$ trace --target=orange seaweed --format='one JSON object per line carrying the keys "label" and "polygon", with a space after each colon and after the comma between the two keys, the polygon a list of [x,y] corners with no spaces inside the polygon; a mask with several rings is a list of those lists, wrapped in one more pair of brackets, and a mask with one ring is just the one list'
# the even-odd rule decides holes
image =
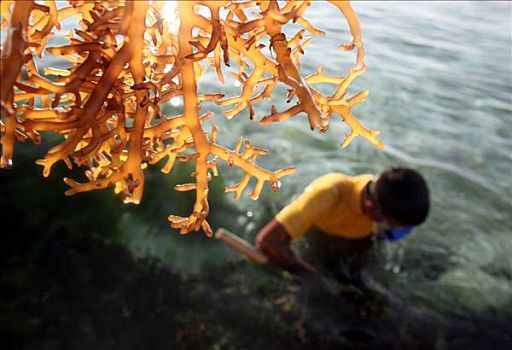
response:
{"label": "orange seaweed", "polygon": [[[2,25],[7,34],[1,53],[1,125],[1,168],[12,167],[15,142],[29,139],[39,144],[41,131],[52,131],[64,136],[62,142],[49,150],[43,159],[37,160],[46,178],[56,162],[63,161],[68,167],[83,166],[89,182],[81,183],[66,177],[67,195],[110,187],[126,202],[140,203],[144,186],[144,169],[165,159],[162,173],[170,173],[176,161],[195,163],[192,183],[176,185],[176,191],[196,191],[194,208],[188,217],[169,216],[170,225],[184,233],[202,230],[211,237],[212,231],[206,219],[209,212],[208,181],[218,174],[217,164],[218,158],[244,171],[241,182],[226,188],[226,192],[233,192],[236,199],[240,198],[253,176],[257,180],[249,197],[256,200],[267,181],[275,192],[281,187],[278,179],[295,171],[293,166],[271,172],[256,164],[257,157],[269,153],[240,138],[232,150],[217,143],[217,129],[214,124],[209,132],[203,125],[214,113],[199,114],[202,101],[214,101],[221,106],[230,106],[224,113],[228,119],[247,109],[251,120],[254,116],[254,104],[266,98],[271,99],[274,87],[281,83],[289,87],[288,102],[296,98],[297,103],[281,113],[273,106],[260,123],[267,124],[286,120],[303,113],[307,116],[311,130],[326,131],[335,113],[352,129],[342,142],[343,148],[358,134],[379,148],[383,147],[377,131],[365,129],[351,112],[351,107],[365,100],[369,92],[363,91],[349,97],[348,85],[366,70],[359,21],[348,1],[330,1],[346,19],[351,35],[351,42],[341,45],[340,50],[356,50],[356,61],[345,76],[327,76],[319,67],[317,72],[305,77],[301,75],[299,58],[311,40],[303,35],[307,31],[317,37],[326,33],[313,26],[304,15],[312,1],[287,1],[282,6],[276,1],[178,1],[179,29],[176,33],[165,20],[163,12],[165,1],[91,1],[69,0],[68,5],[58,8],[53,0],[46,0],[44,5],[29,1],[5,1],[1,1]],[[241,85],[240,95],[227,97],[217,92],[198,96],[197,82],[205,70],[205,64],[213,67],[220,82],[224,82],[223,66],[229,67],[233,62],[239,71],[230,73]],[[63,20],[72,16],[79,18],[79,26],[69,34],[69,45],[48,48],[48,41]],[[68,69],[45,68],[41,74],[33,57],[40,57],[46,52],[64,57],[73,65]],[[161,105],[175,98],[183,98],[183,114],[168,116],[162,114]],[[304,27],[291,37],[287,37],[282,28],[292,22]],[[322,95],[313,85],[325,82],[333,86],[331,96]],[[266,41],[271,47],[264,50]]]}

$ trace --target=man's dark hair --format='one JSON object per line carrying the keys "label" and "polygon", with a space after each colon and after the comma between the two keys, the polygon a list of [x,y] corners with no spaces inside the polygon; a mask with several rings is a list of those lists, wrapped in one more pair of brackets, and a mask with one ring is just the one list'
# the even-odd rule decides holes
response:
{"label": "man's dark hair", "polygon": [[429,191],[425,180],[418,172],[412,169],[401,167],[387,169],[381,173],[377,181],[376,187],[377,197],[382,214],[393,218],[405,224],[412,225],[417,225],[423,222],[427,217],[429,210]]}

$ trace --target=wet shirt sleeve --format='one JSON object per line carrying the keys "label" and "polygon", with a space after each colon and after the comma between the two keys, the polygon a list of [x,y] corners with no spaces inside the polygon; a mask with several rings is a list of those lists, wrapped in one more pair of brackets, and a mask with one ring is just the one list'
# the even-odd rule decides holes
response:
{"label": "wet shirt sleeve", "polygon": [[276,219],[286,230],[293,238],[303,234],[329,212],[335,204],[337,199],[337,189],[333,186],[328,186],[314,182],[306,187],[303,193],[295,200],[283,209],[276,215]]}

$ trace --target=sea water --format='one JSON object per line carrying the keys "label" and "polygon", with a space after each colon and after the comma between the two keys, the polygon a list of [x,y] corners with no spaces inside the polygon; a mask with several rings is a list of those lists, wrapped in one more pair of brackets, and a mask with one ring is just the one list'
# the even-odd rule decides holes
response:
{"label": "sea water", "polygon": [[[283,101],[287,89],[276,89],[274,101],[256,105],[256,118],[250,122],[247,109],[230,120],[224,119],[221,108],[213,104],[205,105],[216,113],[213,122],[219,127],[218,140],[223,146],[232,147],[240,134],[255,145],[267,148],[271,153],[258,163],[271,170],[294,165],[298,172],[282,179],[282,188],[277,194],[265,188],[258,202],[244,198],[237,202],[228,199],[225,211],[212,209],[211,219],[215,224],[214,229],[224,225],[250,241],[259,228],[315,178],[328,172],[341,172],[351,175],[379,172],[391,166],[409,166],[421,171],[430,186],[432,206],[429,218],[405,242],[379,244],[376,248],[376,260],[367,268],[375,284],[392,298],[401,298],[419,314],[424,310],[455,310],[462,315],[511,313],[512,307],[512,50],[511,2],[352,2],[361,22],[368,70],[348,88],[351,93],[369,89],[370,94],[367,100],[352,110],[367,128],[380,130],[386,148],[378,150],[361,138],[356,138],[347,148],[341,149],[339,145],[348,129],[337,115],[325,135],[310,131],[304,114],[274,125],[260,126],[258,120],[269,113],[271,102],[280,110],[287,108]],[[157,256],[181,272],[199,275],[204,267],[213,264],[221,265],[240,258],[215,241],[194,233],[185,237],[159,224],[151,224],[128,215],[118,224],[125,233],[120,240],[139,254]],[[340,13],[323,2],[317,2],[305,14],[311,22],[328,33],[326,37],[315,38],[301,59],[303,75],[314,72],[320,63],[326,74],[343,75],[355,61],[354,54],[335,50],[339,45],[350,40],[346,24]],[[211,71],[199,82],[200,91],[235,93],[240,90],[232,80],[226,79],[226,84],[221,88]],[[220,175],[228,185],[239,181],[241,173],[221,164]],[[171,115],[178,112],[176,107],[168,105],[165,111]],[[48,65],[61,64],[55,57],[47,57]],[[182,194],[174,195],[169,187],[169,198],[176,200]],[[163,202],[160,208],[164,212],[168,206]],[[320,86],[321,91],[328,91],[328,86]]]}
{"label": "sea water", "polygon": [[[219,127],[219,138],[231,146],[238,134],[248,138],[256,145],[266,146],[272,153],[260,163],[272,169],[293,165],[297,167],[296,173],[282,179],[282,190],[276,194],[268,190],[258,202],[243,200],[239,203],[242,213],[238,219],[243,227],[241,234],[251,238],[259,227],[254,224],[254,214],[263,211],[274,213],[300,193],[310,181],[327,172],[342,172],[347,174],[376,173],[392,166],[410,166],[420,171],[429,183],[432,204],[429,218],[409,239],[397,244],[389,243],[379,246],[385,279],[390,289],[407,293],[423,300],[450,305],[457,303],[471,310],[512,308],[512,51],[511,4],[507,2],[353,2],[353,6],[361,21],[368,71],[350,86],[349,91],[353,93],[366,89],[370,92],[368,99],[352,110],[367,128],[380,130],[386,148],[378,150],[361,138],[356,138],[347,148],[341,149],[339,145],[347,129],[338,116],[333,117],[329,131],[323,135],[309,130],[307,118],[299,114],[290,121],[260,127],[256,121],[269,113],[269,104],[260,104],[254,121],[249,121],[247,110],[229,121],[215,120]],[[337,46],[350,39],[344,19],[324,2],[311,7],[307,16],[311,22],[328,33],[326,37],[315,38],[301,59],[303,73],[313,73],[320,63],[325,74],[342,75],[354,63],[355,55],[336,50]],[[240,174],[233,175],[229,168],[223,167],[220,172],[231,182],[237,182]],[[202,82],[205,91],[212,88],[214,83],[206,77]],[[287,105],[272,101],[283,110]],[[233,87],[227,90],[232,93],[237,89]]]}

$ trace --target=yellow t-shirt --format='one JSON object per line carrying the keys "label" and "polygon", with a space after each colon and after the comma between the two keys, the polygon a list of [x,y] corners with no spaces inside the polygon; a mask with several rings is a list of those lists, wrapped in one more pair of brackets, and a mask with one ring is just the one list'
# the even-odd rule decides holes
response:
{"label": "yellow t-shirt", "polygon": [[283,209],[276,215],[276,219],[287,231],[293,237],[300,236],[313,226],[328,234],[354,239],[361,238],[371,235],[372,229],[372,220],[361,211],[361,194],[366,184],[372,179],[373,175],[366,174],[353,177],[338,173],[329,173],[318,178],[305,188],[303,193],[295,200]]}

